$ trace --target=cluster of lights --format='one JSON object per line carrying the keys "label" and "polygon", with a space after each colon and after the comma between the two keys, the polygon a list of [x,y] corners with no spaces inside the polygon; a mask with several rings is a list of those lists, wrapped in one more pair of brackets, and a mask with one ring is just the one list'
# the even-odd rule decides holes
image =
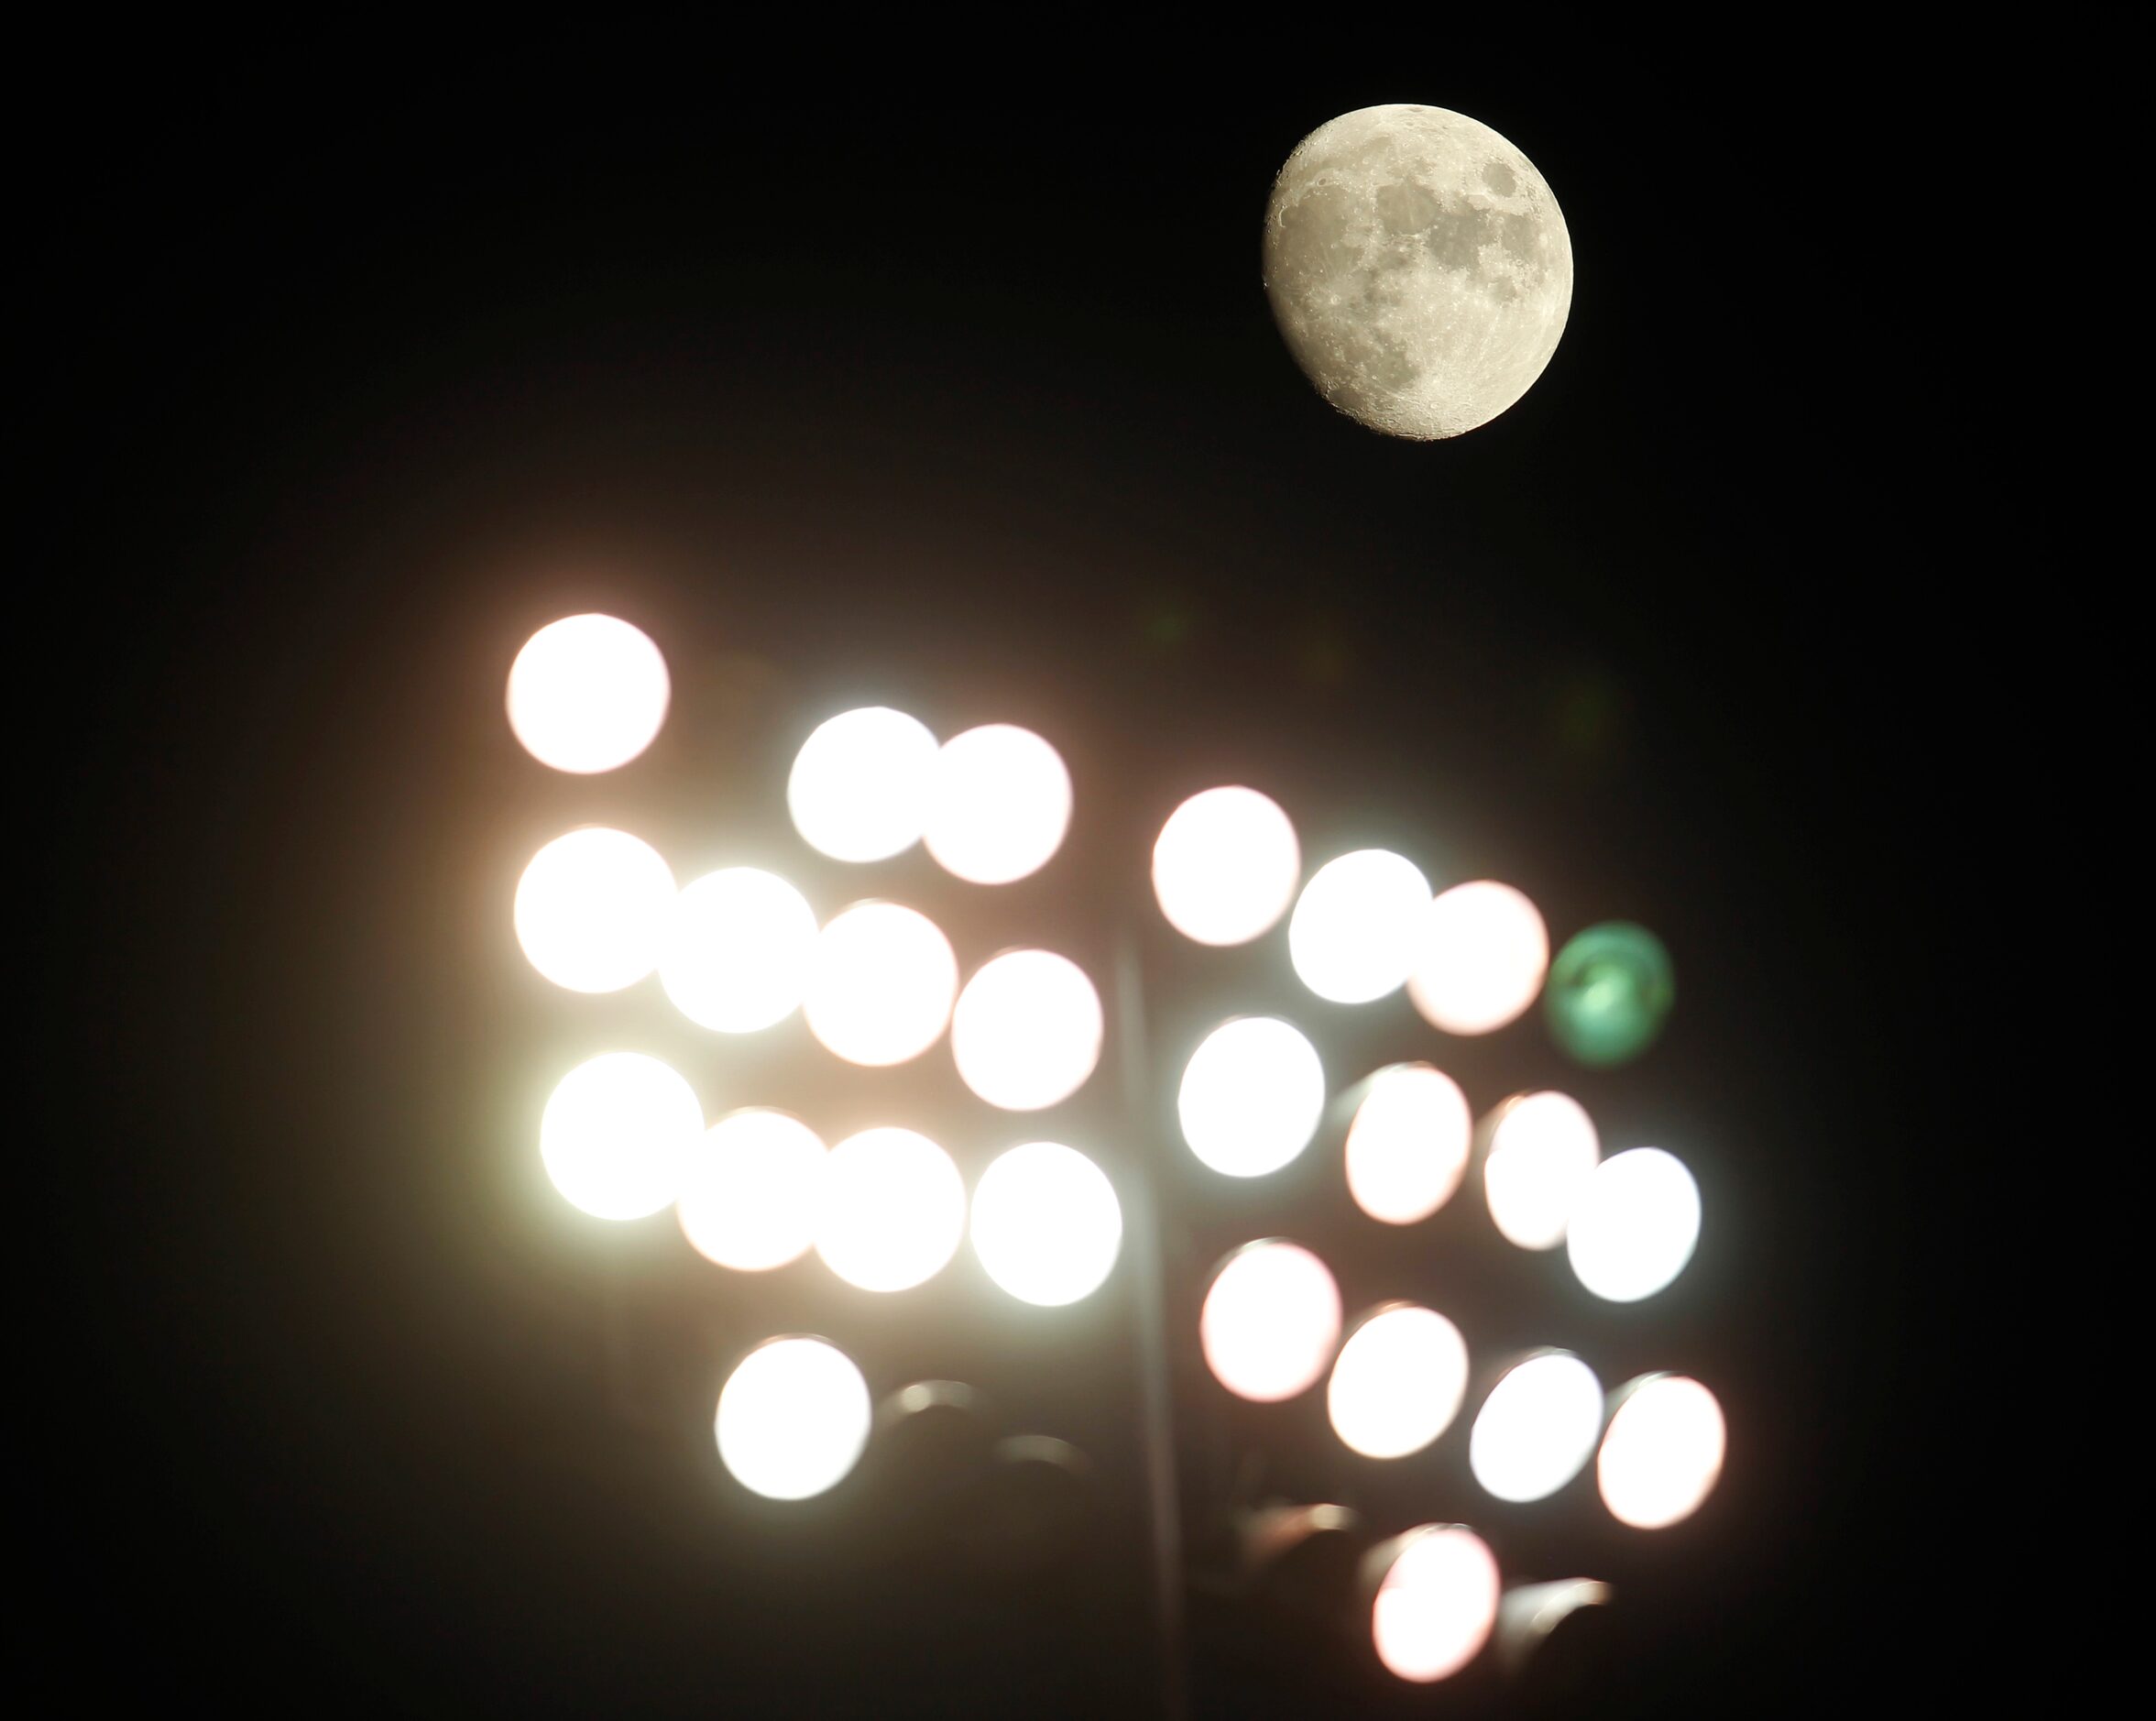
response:
{"label": "cluster of lights", "polygon": [[[515,934],[536,971],[573,992],[614,992],[653,976],[685,1018],[717,1034],[758,1034],[799,1013],[813,1037],[841,1060],[876,1069],[917,1059],[947,1037],[956,1073],[979,1100],[1006,1114],[1047,1112],[1080,1090],[1098,1066],[1106,1025],[1099,992],[1081,967],[1049,949],[1007,949],[963,978],[949,938],[916,908],[868,896],[822,917],[793,883],[760,869],[732,866],[682,883],[653,847],[625,830],[586,827],[554,839],[532,856],[515,892]],[[1113,1271],[1123,1229],[1114,1186],[1090,1157],[1056,1140],[1014,1140],[969,1188],[951,1155],[918,1130],[887,1124],[827,1145],[804,1120],[768,1106],[736,1109],[710,1124],[690,1082],[657,1058],[605,1051],[563,1076],[542,1116],[541,1159],[559,1193],[594,1217],[628,1221],[673,1208],[687,1243],[719,1267],[766,1272],[814,1253],[836,1277],[868,1292],[901,1293],[939,1274],[968,1239],[991,1281],[1028,1304],[1081,1300]],[[1520,891],[1487,879],[1435,890],[1413,860],[1380,849],[1340,854],[1309,872],[1289,815],[1257,790],[1231,784],[1191,796],[1165,822],[1153,853],[1153,883],[1163,916],[1185,937],[1212,948],[1252,943],[1286,919],[1287,958],[1307,990],[1330,1005],[1368,1005],[1402,991],[1429,1025],[1455,1036],[1490,1034],[1521,1018],[1549,986],[1552,1033],[1582,1063],[1621,1063],[1652,1039],[1673,993],[1666,954],[1639,927],[1593,927],[1553,958],[1543,917]],[[1581,1286],[1612,1302],[1650,1298],[1682,1273],[1701,1231],[1697,1185],[1675,1156],[1647,1146],[1604,1156],[1594,1124],[1576,1100],[1554,1091],[1514,1095],[1477,1120],[1459,1082],[1431,1063],[1412,1061],[1363,1077],[1342,1152],[1347,1188],[1362,1212],[1393,1227],[1426,1222],[1478,1170],[1491,1222],[1520,1249],[1565,1252]],[[786,802],[798,834],[822,855],[859,866],[890,860],[917,844],[959,880],[992,887],[1034,875],[1059,850],[1072,817],[1071,779],[1054,746],[1024,729],[997,723],[939,740],[916,718],[881,706],[836,715],[805,737],[788,777]],[[1197,1321],[1207,1366],[1229,1393],[1274,1404],[1325,1385],[1330,1425],[1352,1452],[1382,1463],[1426,1450],[1461,1419],[1472,1378],[1468,1340],[1444,1313],[1388,1301],[1347,1322],[1334,1275],[1302,1244],[1265,1237],[1237,1249],[1214,1273]],[[1551,1349],[1516,1362],[1480,1400],[1467,1435],[1470,1470],[1492,1498],[1523,1504],[1553,1496],[1596,1458],[1600,1496],[1622,1523],[1658,1529],[1695,1510],[1720,1473],[1724,1427],[1712,1392],[1682,1376],[1643,1376],[1610,1396],[1581,1357]],[[626,621],[587,614],[541,629],[515,660],[508,689],[510,727],[534,758],[564,773],[604,773],[640,756],[663,725],[671,688],[658,647]],[[859,1366],[823,1338],[769,1339],[739,1365],[720,1393],[714,1429],[722,1463],[749,1489],[782,1500],[822,1494],[851,1471],[870,1439],[871,1398]],[[1328,1108],[1328,1075],[1311,1038],[1281,1016],[1251,1014],[1219,1023],[1188,1055],[1176,1099],[1184,1144],[1213,1173],[1246,1180],[1277,1173],[1310,1146]],[[1490,1549],[1463,1525],[1427,1525],[1386,1543],[1372,1577],[1372,1634],[1382,1662],[1405,1680],[1439,1680],[1471,1661],[1495,1625],[1501,1584]]]}

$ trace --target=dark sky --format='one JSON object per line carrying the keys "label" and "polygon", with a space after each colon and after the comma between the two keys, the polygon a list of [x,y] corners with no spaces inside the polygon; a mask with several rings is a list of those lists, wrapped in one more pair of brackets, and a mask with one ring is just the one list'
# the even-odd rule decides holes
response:
{"label": "dark sky", "polygon": [[[1911,1241],[1945,1012],[1919,858],[1943,806],[1941,636],[1848,422],[1844,356],[1871,336],[1863,272],[1835,258],[1789,99],[1869,100],[1796,55],[1724,78],[1627,35],[1551,69],[1401,41],[1370,71],[1190,97],[1078,83],[1054,95],[731,76],[722,91],[654,43],[633,76],[489,57],[414,80],[303,55],[282,75],[122,80],[40,166],[24,208],[36,415],[26,679],[52,692],[18,742],[34,771],[20,831],[39,853],[34,1235],[46,1265],[20,1320],[44,1457],[22,1487],[50,1535],[31,1677],[54,1712],[191,1693],[323,1714],[1144,1714],[1155,1701],[1127,1273],[1086,1310],[1021,1319],[969,1268],[872,1310],[806,1263],[754,1284],[696,1270],[664,1218],[614,1230],[567,1213],[536,1177],[531,1126],[552,1073],[598,1034],[646,1036],[714,1091],[865,1122],[885,1102],[960,1108],[948,1071],[839,1081],[798,1042],[713,1050],[636,996],[564,1004],[524,970],[508,934],[508,891],[535,843],[583,818],[632,820],[688,870],[733,859],[791,866],[827,907],[848,882],[805,864],[778,813],[790,750],[839,702],[898,702],[942,731],[1010,717],[1065,745],[1080,809],[1061,868],[984,904],[908,860],[887,885],[944,915],[968,962],[1018,937],[1104,959],[1120,916],[1146,950],[1150,1047],[1166,1063],[1209,1012],[1295,1000],[1277,946],[1200,962],[1146,920],[1144,845],[1182,793],[1235,777],[1275,788],[1317,852],[1396,843],[1441,880],[1494,874],[1529,890],[1560,936],[1604,917],[1644,920],[1677,952],[1681,1004],[1661,1046],[1621,1073],[1570,1072],[1531,1020],[1488,1044],[1443,1044],[1399,1002],[1312,1027],[1340,1066],[1436,1056],[1483,1106],[1519,1086],[1570,1081],[1615,1135],[1683,1147],[1709,1203],[1701,1258],[1666,1299],[1616,1313],[1478,1244],[1464,1196],[1417,1236],[1373,1238],[1337,1189],[1337,1139],[1267,1189],[1220,1194],[1098,1102],[1073,1114],[1116,1165],[1157,1154],[1170,1306],[1187,1314],[1219,1251],[1272,1230],[1336,1251],[1349,1300],[1430,1297],[1490,1344],[1574,1343],[1612,1376],[1667,1364],[1715,1380],[1733,1420],[1731,1474],[1700,1519],[1662,1538],[1615,1537],[1586,1489],[1497,1515],[1464,1483],[1461,1431],[1378,1478],[1328,1449],[1318,1406],[1230,1414],[1174,1323],[1178,1469],[1194,1547],[1232,1492],[1347,1496],[1383,1530],[1481,1511],[1512,1573],[1611,1575],[1627,1604],[1523,1694],[1463,1681],[1455,1707],[1773,1713],[1866,1672],[1929,1683],[1926,1639],[1880,1577],[1904,1557],[1932,1299]],[[1301,136],[1337,112],[1397,99],[1460,108],[1507,134],[1556,188],[1579,260],[1570,324],[1542,381],[1501,420],[1450,444],[1388,442],[1330,412],[1286,356],[1260,287],[1257,225],[1273,173]],[[868,1483],[789,1514],[745,1503],[711,1452],[708,1407],[730,1354],[795,1327],[843,1335],[880,1389],[947,1375],[990,1393],[1002,1429],[1070,1438],[1096,1460],[1090,1539],[1050,1571],[988,1573],[935,1522],[987,1510],[965,1495],[906,1518]],[[636,619],[669,653],[677,701],[662,742],[618,780],[547,780],[499,720],[508,661],[537,624],[586,608]],[[1196,1714],[1423,1714],[1319,1632],[1198,1596],[1183,1655]]]}

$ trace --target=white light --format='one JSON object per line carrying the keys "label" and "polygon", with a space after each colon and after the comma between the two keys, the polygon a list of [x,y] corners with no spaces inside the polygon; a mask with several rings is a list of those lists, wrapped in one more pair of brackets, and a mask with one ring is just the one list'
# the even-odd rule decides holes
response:
{"label": "white light", "polygon": [[948,941],[932,921],[913,909],[886,902],[865,902],[844,910],[823,927],[813,949],[804,1010],[811,1032],[827,1049],[847,1061],[868,1066],[887,1066],[906,1061],[930,1047],[945,1028],[958,987],[958,963]]}
{"label": "white light", "polygon": [[1661,1290],[1678,1277],[1694,1252],[1701,1228],[1702,1208],[1697,1184],[1682,1163],[1660,1148],[1644,1147],[1619,1153],[1599,1166],[1581,1196],[1568,1232],[1568,1253],[1576,1277],[1592,1294],[1611,1301],[1634,1302]]}
{"label": "white light", "polygon": [[688,1156],[677,1201],[677,1218],[689,1243],[716,1265],[741,1271],[767,1271],[796,1259],[815,1243],[826,1147],[820,1138],[798,1119],[774,1109],[752,1108],[734,1112],[713,1125]]}
{"label": "white light", "polygon": [[1289,924],[1289,956],[1298,976],[1314,993],[1333,1003],[1354,1003],[1372,1002],[1396,990],[1409,975],[1416,931],[1431,901],[1430,888],[1420,871],[1401,856],[1381,850],[1364,850],[1339,857],[1319,869],[1304,887]]}
{"label": "white light", "polygon": [[1258,1402],[1276,1402],[1306,1391],[1325,1373],[1340,1338],[1341,1302],[1333,1275],[1315,1255],[1299,1245],[1275,1239],[1247,1244],[1230,1258],[1209,1287],[1200,1312],[1200,1346],[1212,1374],[1231,1394]]}
{"label": "white light", "polygon": [[1258,937],[1275,925],[1294,898],[1300,873],[1300,850],[1293,826],[1285,812],[1268,796],[1244,786],[1209,789],[1185,801],[1166,822],[1155,847],[1152,871],[1155,893],[1165,916],[1182,934],[1198,943],[1217,947],[1239,945]]}
{"label": "white light", "polygon": [[1555,1493],[1578,1474],[1593,1453],[1602,1427],[1603,1403],[1601,1385],[1586,1365],[1571,1354],[1556,1350],[1531,1358],[1508,1372],[1496,1385],[1478,1413],[1470,1436],[1470,1467],[1481,1485],[1494,1497],[1514,1502],[1536,1501]]}
{"label": "white light", "polygon": [[871,1427],[871,1404],[867,1384],[857,1365],[837,1348],[815,1337],[787,1337],[766,1342],[740,1362],[720,1393],[715,1422],[717,1442],[724,1465],[746,1488],[769,1498],[795,1501],[826,1492],[851,1472],[866,1445]]}
{"label": "white light", "polygon": [[527,865],[518,884],[513,909],[515,934],[529,960],[546,979],[569,990],[595,993],[620,990],[645,977],[658,962],[674,904],[675,883],[663,858],[640,839],[617,829],[589,828],[572,831],[542,847]]}
{"label": "white light", "polygon": [[542,1115],[541,1140],[542,1160],[553,1185],[575,1207],[599,1219],[628,1220],[656,1212],[675,1200],[687,1156],[703,1135],[704,1121],[700,1103],[688,1083],[664,1062],[638,1053],[607,1053],[591,1058],[570,1071],[556,1086]]}
{"label": "white light", "polygon": [[1451,1078],[1425,1063],[1395,1065],[1374,1074],[1350,1125],[1345,1146],[1346,1177],[1352,1198],[1367,1215],[1384,1222],[1407,1225],[1426,1218],[1450,1198],[1463,1176],[1472,1141],[1472,1119],[1464,1093]]}
{"label": "white light", "polygon": [[1625,1525],[1650,1529],[1667,1527],[1692,1514],[1717,1482],[1725,1455],[1726,1433],[1723,1413],[1713,1393],[1698,1381],[1680,1376],[1656,1374],[1629,1384],[1603,1437],[1597,1467],[1600,1493],[1610,1512]]}
{"label": "white light", "polygon": [[940,1146],[919,1134],[903,1128],[880,1127],[860,1132],[832,1147],[825,1162],[815,1248],[827,1266],[843,1280],[862,1289],[888,1293],[913,1288],[936,1275],[950,1259],[966,1230],[966,1189],[955,1164]]}
{"label": "white light", "polygon": [[827,720],[811,733],[797,755],[789,778],[786,798],[797,831],[811,847],[837,860],[859,863],[881,860],[901,853],[922,837],[937,748],[933,734],[916,719],[887,707],[855,708]]}
{"label": "white light", "polygon": [[1492,1116],[1483,1177],[1490,1212],[1499,1232],[1516,1245],[1534,1251],[1552,1248],[1564,1240],[1570,1218],[1595,1169],[1600,1155],[1599,1138],[1592,1120],[1578,1102],[1560,1092],[1546,1091],[1517,1096],[1504,1102]]}
{"label": "white light", "polygon": [[676,899],[660,964],[660,979],[670,998],[693,1022],[724,1033],[750,1033],[778,1023],[800,1003],[818,931],[813,909],[795,888],[772,873],[750,868],[733,868],[712,872],[684,887]]}
{"label": "white light", "polygon": [[1057,751],[1037,734],[1011,725],[990,725],[968,730],[945,742],[935,763],[925,836],[929,853],[947,870],[967,882],[996,885],[1023,878],[1045,865],[1060,846],[1071,817],[1072,795],[1069,775]]}
{"label": "white light", "polygon": [[1202,1164],[1227,1176],[1253,1177],[1274,1172],[1297,1156],[1314,1135],[1324,1108],[1324,1073],[1314,1047],[1297,1028],[1275,1017],[1246,1017],[1231,1020],[1212,1031],[1191,1057],[1179,1087],[1178,1112],[1185,1139]]}
{"label": "white light", "polygon": [[958,996],[951,1022],[951,1048],[960,1077],[980,1099],[1005,1110],[1034,1111],[1056,1104],[1083,1086],[1098,1062],[1104,1032],[1102,1007],[1094,987],[1082,970],[1064,957],[1043,950],[1016,950],[996,956],[976,971]]}
{"label": "white light", "polygon": [[1120,1206],[1109,1179],[1091,1160],[1067,1146],[1037,1141],[1010,1149],[991,1163],[975,1189],[970,1221],[971,1243],[987,1273],[1001,1288],[1024,1302],[1057,1307],[1079,1300],[1102,1284],[1117,1259],[1122,1228]]}
{"label": "white light", "polygon": [[1549,935],[1538,911],[1524,894],[1507,884],[1482,880],[1454,886],[1428,904],[1413,942],[1408,988],[1411,1000],[1426,1019],[1444,1032],[1475,1036],[1505,1026],[1527,1010],[1540,991],[1549,962]]}
{"label": "white light", "polygon": [[1428,1309],[1401,1304],[1374,1312],[1350,1334],[1334,1364],[1328,1390],[1328,1416],[1338,1437],[1353,1451],[1371,1458],[1392,1459],[1417,1452],[1438,1438],[1456,1417],[1467,1386],[1468,1356],[1463,1339],[1450,1321]]}
{"label": "white light", "polygon": [[1467,1665],[1483,1647],[1495,1625],[1501,1582],[1494,1558],[1480,1538],[1461,1526],[1432,1527],[1413,1535],[1388,1570],[1373,1604],[1373,1635],[1378,1656],[1388,1671],[1403,1680],[1428,1684],[1450,1676]]}
{"label": "white light", "polygon": [[532,635],[514,660],[508,683],[507,706],[509,723],[520,742],[541,762],[564,773],[589,774],[616,769],[639,756],[657,735],[669,707],[670,685],[664,658],[651,639],[633,625],[607,615],[586,614],[557,619]]}

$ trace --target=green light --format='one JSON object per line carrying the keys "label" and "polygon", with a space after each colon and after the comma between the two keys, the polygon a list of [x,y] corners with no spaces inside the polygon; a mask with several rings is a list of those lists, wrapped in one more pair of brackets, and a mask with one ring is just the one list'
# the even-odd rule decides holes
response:
{"label": "green light", "polygon": [[1560,950],[1551,969],[1547,992],[1547,1010],[1551,1033],[1560,1048],[1582,1065],[1607,1068],[1626,1062],[1643,1052],[1656,1038],[1674,1002],[1674,970],[1667,950],[1652,932],[1631,923],[1607,922],[1589,928],[1573,937]]}

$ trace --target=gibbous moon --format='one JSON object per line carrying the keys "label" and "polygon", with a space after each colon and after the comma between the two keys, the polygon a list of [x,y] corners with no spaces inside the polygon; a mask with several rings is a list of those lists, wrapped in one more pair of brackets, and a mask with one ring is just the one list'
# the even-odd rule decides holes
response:
{"label": "gibbous moon", "polygon": [[1458,436],[1494,419],[1526,394],[1549,362],[1566,325],[1574,267],[1567,226],[1550,188],[1528,159],[1501,135],[1474,119],[1439,107],[1391,104],[1355,110],[1322,125],[1295,148],[1275,182],[1265,217],[1263,272],[1275,319],[1298,365],[1331,406],[1379,432],[1419,441]]}

